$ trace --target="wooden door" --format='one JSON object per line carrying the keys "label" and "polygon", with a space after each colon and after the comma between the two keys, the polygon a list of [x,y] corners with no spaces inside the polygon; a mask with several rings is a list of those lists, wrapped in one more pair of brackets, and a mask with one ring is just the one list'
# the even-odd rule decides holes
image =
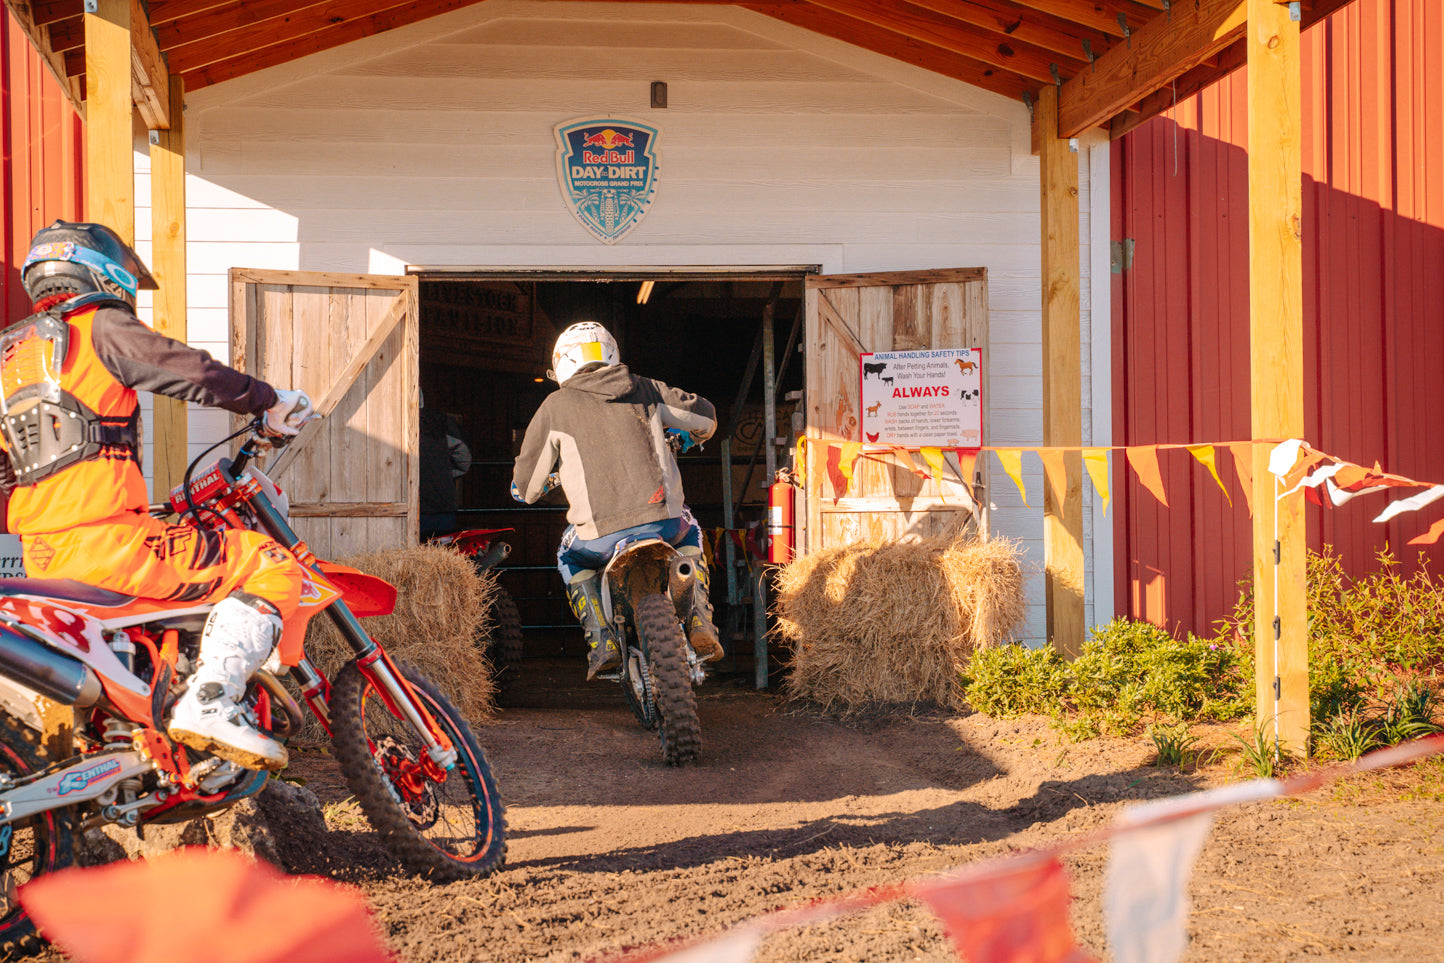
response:
{"label": "wooden door", "polygon": [[959,348],[983,348],[981,403],[984,445],[988,437],[988,342],[986,268],[808,277],[806,290],[807,360],[806,405],[807,458],[805,491],[807,523],[800,547],[805,551],[834,547],[864,538],[924,536],[954,531],[965,524],[986,525],[968,487],[960,482],[959,456],[949,451],[942,483],[916,475],[912,467],[926,468],[917,451],[910,457],[874,449],[867,458],[859,458],[847,494],[839,498],[826,469],[827,445],[861,441],[860,380],[859,355],[869,352]]}
{"label": "wooden door", "polygon": [[267,466],[267,472],[290,496],[292,525],[318,555],[329,558],[415,544],[418,536],[418,379],[417,278],[235,269],[230,273],[233,365],[276,386],[305,390],[325,419],[307,426],[287,450]]}

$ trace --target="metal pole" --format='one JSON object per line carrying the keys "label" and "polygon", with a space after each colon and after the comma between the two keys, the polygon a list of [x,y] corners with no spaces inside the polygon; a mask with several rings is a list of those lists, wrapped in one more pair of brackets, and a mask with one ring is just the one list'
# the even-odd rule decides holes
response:
{"label": "metal pole", "polygon": [[735,546],[731,536],[735,521],[732,493],[732,480],[731,437],[721,440],[723,502],[726,582],[729,608],[737,606],[739,595],[736,574]]}
{"label": "metal pole", "polygon": [[766,446],[766,473],[762,487],[767,489],[776,479],[776,388],[774,319],[776,299],[772,298],[764,308],[762,323],[763,361],[764,426],[763,439]]}
{"label": "metal pole", "polygon": [[767,605],[767,587],[768,567],[759,561],[756,571],[755,583],[753,588],[755,644],[754,648],[755,664],[755,687],[762,690],[768,686]]}

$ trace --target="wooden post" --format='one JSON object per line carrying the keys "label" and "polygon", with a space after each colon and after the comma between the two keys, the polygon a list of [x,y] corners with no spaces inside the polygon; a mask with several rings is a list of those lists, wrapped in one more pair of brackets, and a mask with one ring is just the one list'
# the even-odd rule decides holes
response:
{"label": "wooden post", "polygon": [[[1248,0],[1247,42],[1252,432],[1255,439],[1302,438],[1304,428],[1303,387],[1301,114],[1300,23],[1290,20],[1288,7],[1271,0]],[[1306,751],[1310,725],[1305,563],[1306,538],[1304,504],[1299,494],[1277,504],[1275,480],[1266,469],[1269,445],[1254,445],[1255,510],[1253,536],[1256,655],[1256,724],[1265,726],[1283,749],[1299,755]]]}
{"label": "wooden post", "polygon": [[[1033,142],[1040,155],[1041,207],[1043,445],[1074,448],[1081,445],[1081,395],[1079,205],[1078,154],[1069,141],[1058,137],[1058,87],[1045,86],[1034,109]],[[1082,542],[1081,451],[1075,450],[1065,453],[1066,489],[1060,492],[1044,481],[1047,634],[1053,646],[1065,655],[1077,655],[1084,642],[1084,566]]]}
{"label": "wooden post", "polygon": [[[151,130],[151,168],[153,247],[151,268],[159,287],[153,302],[154,328],[160,333],[182,342],[187,341],[187,299],[185,153],[183,118],[184,84],[179,76],[169,77],[169,102],[170,130]],[[162,502],[182,480],[187,461],[187,406],[183,401],[156,395],[154,399],[154,419],[153,500]]]}
{"label": "wooden post", "polygon": [[87,189],[85,219],[108,226],[129,244],[135,243],[135,215],[131,80],[131,0],[87,0],[85,13],[86,165]]}

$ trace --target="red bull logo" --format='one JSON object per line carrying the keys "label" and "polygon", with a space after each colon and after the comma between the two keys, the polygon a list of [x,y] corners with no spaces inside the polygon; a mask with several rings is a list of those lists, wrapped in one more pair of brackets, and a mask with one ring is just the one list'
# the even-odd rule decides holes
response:
{"label": "red bull logo", "polygon": [[655,189],[658,164],[656,152],[658,128],[624,119],[591,117],[560,124],[555,130],[558,146],[557,169],[564,196],[574,216],[595,237],[605,243],[614,243],[636,226],[650,205]]}
{"label": "red bull logo", "polygon": [[584,137],[582,147],[600,147],[606,150],[612,150],[620,146],[633,147],[633,135],[619,132],[610,128],[607,128],[599,132]]}

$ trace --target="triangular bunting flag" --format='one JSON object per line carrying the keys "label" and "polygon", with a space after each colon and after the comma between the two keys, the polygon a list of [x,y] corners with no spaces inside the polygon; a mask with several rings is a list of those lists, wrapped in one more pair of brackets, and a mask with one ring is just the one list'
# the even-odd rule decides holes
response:
{"label": "triangular bunting flag", "polygon": [[1093,484],[1102,501],[1102,512],[1106,516],[1110,495],[1108,475],[1108,448],[1084,448],[1083,453],[1083,459],[1084,465]]}
{"label": "triangular bunting flag", "polygon": [[976,470],[976,463],[978,455],[978,449],[954,449],[959,461],[961,479],[967,492],[974,493],[973,481]]}
{"label": "triangular bunting flag", "polygon": [[1046,484],[1051,495],[1052,504],[1061,519],[1065,517],[1064,507],[1067,497],[1067,486],[1068,482],[1065,461],[1065,451],[1055,448],[1044,448],[1037,451],[1043,465]]}
{"label": "triangular bunting flag", "polygon": [[1251,443],[1239,442],[1228,446],[1233,456],[1235,473],[1242,489],[1249,516],[1253,517],[1253,447]]}
{"label": "triangular bunting flag", "polygon": [[1065,870],[1055,856],[1040,856],[1016,859],[989,871],[971,873],[965,877],[921,885],[913,889],[913,895],[925,902],[942,923],[963,958],[970,963],[1088,963],[1092,959],[1077,946],[1068,916],[1069,886]]}
{"label": "triangular bunting flag", "polygon": [[1132,829],[1115,837],[1110,849],[1103,909],[1114,963],[1171,963],[1179,959],[1187,942],[1186,926],[1189,914],[1188,883],[1199,852],[1213,824],[1213,812],[1205,812],[1158,825]]}
{"label": "triangular bunting flag", "polygon": [[1410,540],[1407,544],[1414,545],[1435,544],[1444,533],[1444,517],[1434,523],[1428,531]]}
{"label": "triangular bunting flag", "polygon": [[1204,444],[1187,446],[1187,449],[1194,458],[1207,468],[1215,481],[1223,492],[1228,503],[1232,507],[1232,500],[1226,487],[1219,477],[1216,465],[1216,452],[1213,445]]}
{"label": "triangular bunting flag", "polygon": [[841,451],[839,446],[835,444],[828,444],[825,450],[825,470],[833,491],[834,502],[838,501],[846,492],[848,478],[841,472]]}
{"label": "triangular bunting flag", "polygon": [[795,447],[794,472],[799,485],[805,486],[806,482],[807,452],[807,436],[799,436]]}
{"label": "triangular bunting flag", "polygon": [[1141,483],[1164,507],[1168,507],[1168,501],[1162,485],[1156,445],[1131,446],[1126,449],[1127,459]]}
{"label": "triangular bunting flag", "polygon": [[855,464],[862,447],[861,442],[846,442],[841,445],[840,462],[840,473],[846,478],[841,494],[846,495],[854,476]]}
{"label": "triangular bunting flag", "polygon": [[1419,510],[1444,496],[1444,485],[1434,485],[1422,492],[1394,502],[1385,508],[1373,521],[1377,523],[1383,523],[1404,512]]}
{"label": "triangular bunting flag", "polygon": [[936,447],[922,447],[919,452],[931,470],[931,476],[937,486],[940,498],[945,501],[942,483],[942,472],[944,463],[941,449]]}
{"label": "triangular bunting flag", "polygon": [[994,451],[1005,471],[1014,482],[1022,496],[1023,504],[1028,507],[1026,491],[1021,475],[1021,449],[1007,449],[999,448]]}

